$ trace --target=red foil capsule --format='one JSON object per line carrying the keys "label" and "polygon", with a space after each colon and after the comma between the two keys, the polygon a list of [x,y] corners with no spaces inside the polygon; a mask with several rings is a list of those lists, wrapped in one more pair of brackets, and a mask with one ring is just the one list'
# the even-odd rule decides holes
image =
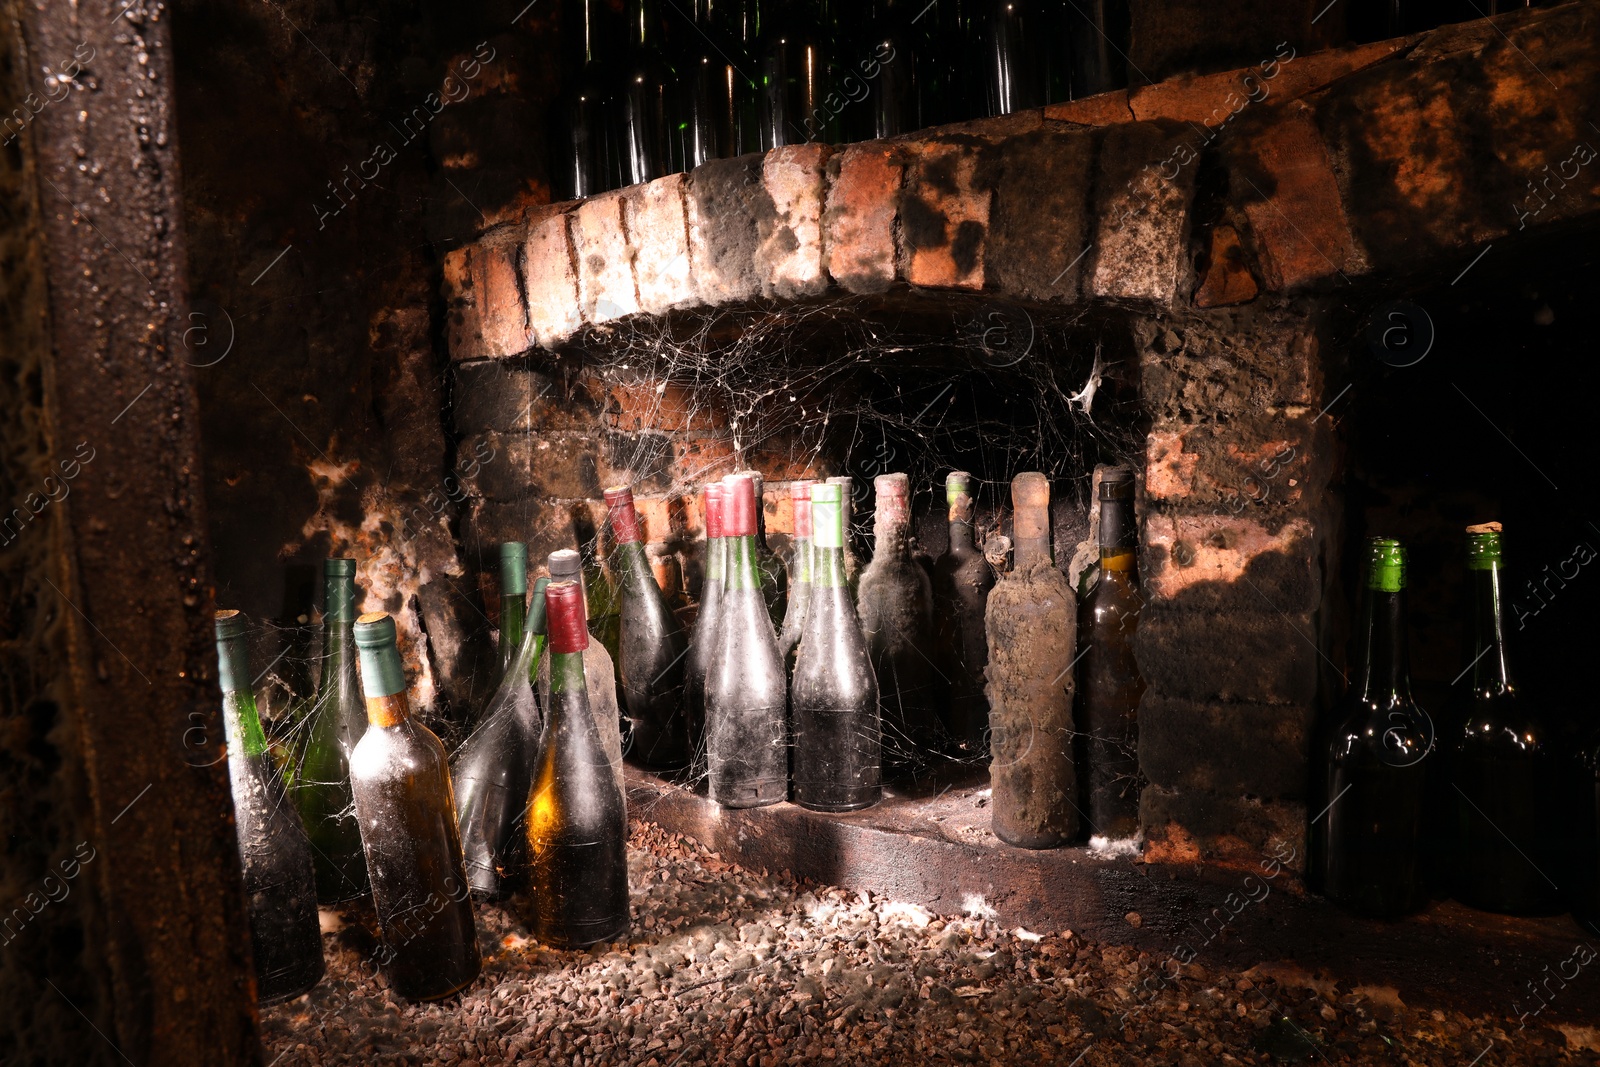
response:
{"label": "red foil capsule", "polygon": [[579,583],[568,581],[550,583],[545,590],[547,622],[550,646],[553,653],[580,653],[588,647],[589,637],[587,630],[584,600]]}
{"label": "red foil capsule", "polygon": [[708,541],[723,536],[725,491],[724,487],[720,482],[708,484],[705,488],[705,532]]}
{"label": "red foil capsule", "polygon": [[754,481],[747,475],[730,475],[724,481],[723,521],[722,534],[728,537],[754,536],[757,529]]}
{"label": "red foil capsule", "polygon": [[620,544],[640,541],[639,525],[632,492],[630,488],[624,486],[609,488],[604,491],[604,498],[609,510],[610,521],[616,541]]}
{"label": "red foil capsule", "polygon": [[810,489],[814,482],[805,481],[791,485],[790,491],[793,514],[793,533],[796,538],[812,538],[812,518],[810,506]]}

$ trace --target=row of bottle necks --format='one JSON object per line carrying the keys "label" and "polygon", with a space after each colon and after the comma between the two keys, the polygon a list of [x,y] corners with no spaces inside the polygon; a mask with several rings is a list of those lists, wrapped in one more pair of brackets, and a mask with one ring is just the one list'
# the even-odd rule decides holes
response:
{"label": "row of bottle necks", "polygon": [[[561,50],[565,93],[556,106],[550,170],[556,198],[576,198],[694,168],[710,160],[807,142],[839,143],[897,136],[930,126],[1007,114],[1127,86],[1131,31],[1127,0],[869,0],[863,3],[696,0],[692,7],[646,0],[572,0],[562,18]],[[1355,40],[1387,38],[1489,13],[1527,5],[1526,0],[1365,0],[1340,9]]]}
{"label": "row of bottle necks", "polygon": [[1469,589],[1470,661],[1458,680],[1454,704],[1430,714],[1412,696],[1407,650],[1405,550],[1398,540],[1379,537],[1368,542],[1356,672],[1344,700],[1318,731],[1313,752],[1310,884],[1330,898],[1358,914],[1389,919],[1420,911],[1434,897],[1450,897],[1475,908],[1504,914],[1548,915],[1570,910],[1580,923],[1600,934],[1600,731],[1575,748],[1556,742],[1551,716],[1522,693],[1511,674],[1502,597],[1503,561],[1501,524],[1468,526],[1465,559]]}

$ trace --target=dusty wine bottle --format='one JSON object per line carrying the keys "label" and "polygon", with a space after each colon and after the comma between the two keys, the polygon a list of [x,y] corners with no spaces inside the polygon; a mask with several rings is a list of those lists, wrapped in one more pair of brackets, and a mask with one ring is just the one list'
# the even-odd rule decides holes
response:
{"label": "dusty wine bottle", "polygon": [[756,500],[753,480],[736,475],[725,479],[723,525],[726,544],[726,563],[716,649],[711,658],[706,686],[706,725],[709,795],[713,801],[726,808],[758,807],[783,801],[787,796],[789,752],[786,676],[762,593],[756,546]]}
{"label": "dusty wine bottle", "polygon": [[356,612],[355,559],[331,558],[324,563],[325,594],[321,675],[315,698],[300,717],[297,728],[304,738],[291,758],[291,795],[311,844],[319,903],[334,903],[364,895],[368,890],[368,873],[351,793],[349,757],[367,729],[367,717],[363,709],[353,634]]}
{"label": "dusty wine bottle", "polygon": [[1521,694],[1509,670],[1502,609],[1502,536],[1499,522],[1468,526],[1466,560],[1473,600],[1473,635],[1470,688],[1460,716],[1461,730],[1452,740],[1449,763],[1456,803],[1456,898],[1481,910],[1510,914],[1548,914],[1561,908],[1559,889],[1553,881],[1561,855],[1552,813],[1560,810],[1558,763],[1551,752],[1546,722]]}
{"label": "dusty wine bottle", "polygon": [[589,706],[583,651],[591,642],[585,626],[583,596],[578,584],[563,581],[550,584],[545,591],[551,650],[551,703],[528,806],[527,843],[531,875],[532,928],[539,941],[563,948],[577,948],[622,937],[629,925],[625,795],[613,774]]}
{"label": "dusty wine bottle", "polygon": [[1102,472],[1099,488],[1099,576],[1080,607],[1078,720],[1084,765],[1086,821],[1093,833],[1111,838],[1127,838],[1138,834],[1141,781],[1139,768],[1137,711],[1145,686],[1132,647],[1143,602],[1136,571],[1137,540],[1133,510],[1134,477],[1130,467],[1113,467]]}
{"label": "dusty wine bottle", "polygon": [[[597,639],[590,642],[583,651],[588,700],[603,747],[607,754],[620,787],[625,789],[625,773],[623,767],[623,741],[621,733],[622,720],[619,708],[613,664],[604,646]],[[578,584],[588,604],[588,595],[579,553],[568,548],[550,553],[547,562],[551,582],[568,581]],[[546,656],[539,666],[538,685],[542,708],[548,708],[550,701],[551,671],[550,657]]]}
{"label": "dusty wine bottle", "polygon": [[975,545],[971,475],[966,472],[953,472],[946,477],[949,539],[948,549],[935,562],[933,581],[936,659],[949,681],[944,715],[946,735],[957,757],[984,758],[989,725],[988,705],[984,693],[984,673],[989,658],[984,624],[987,601],[995,582],[994,570]]}
{"label": "dusty wine bottle", "polygon": [[803,637],[798,644],[791,694],[794,722],[794,801],[811,810],[835,812],[860,809],[876,803],[882,796],[881,724],[876,677],[844,575],[842,551],[843,531],[838,485],[814,485],[810,487],[812,550],[811,589]]}
{"label": "dusty wine bottle", "polygon": [[358,618],[354,630],[370,726],[351,756],[351,781],[372,887],[374,908],[383,934],[383,967],[397,995],[413,1000],[436,1000],[463,989],[475,979],[481,967],[469,886],[466,879],[447,759],[439,738],[410,715],[393,619],[385,613],[369,613]]}
{"label": "dusty wine bottle", "polygon": [[735,473],[734,477],[741,476],[750,478],[754,486],[756,509],[756,529],[755,540],[758,567],[761,575],[763,596],[775,629],[781,628],[787,610],[788,576],[784,563],[768,546],[766,538],[766,528],[764,494],[764,478],[758,470],[744,470]]}
{"label": "dusty wine bottle", "polygon": [[1023,848],[1050,848],[1069,842],[1079,831],[1076,772],[1072,751],[1074,682],[1071,667],[1076,645],[1076,601],[1066,576],[1054,565],[1050,541],[1049,482],[1042,472],[1025,472],[1014,477],[1012,487],[1015,566],[993,588],[985,611],[989,656],[987,692],[990,708],[990,740],[993,831],[1003,842]]}
{"label": "dusty wine bottle", "polygon": [[625,486],[604,490],[616,544],[611,560],[618,579],[620,599],[620,669],[623,703],[629,727],[626,749],[629,759],[648,769],[678,769],[688,763],[687,721],[682,707],[687,640],[679,621],[669,609],[646,559],[631,490]]}
{"label": "dusty wine bottle", "polygon": [[843,550],[846,578],[853,595],[858,588],[860,564],[854,548],[853,502],[854,482],[850,476],[835,476],[827,479],[826,483],[840,486],[841,494],[841,516],[844,528],[844,546]]}
{"label": "dusty wine bottle", "polygon": [[546,646],[543,594],[544,578],[535,583],[532,608],[523,639],[490,700],[481,721],[455,753],[451,762],[455,806],[467,879],[472,892],[495,900],[518,888],[525,876],[524,851],[526,803],[543,723],[532,682]]}
{"label": "dusty wine bottle", "polygon": [[793,548],[790,566],[791,574],[787,608],[778,640],[780,656],[789,664],[803,633],[810,589],[810,579],[812,568],[812,512],[810,502],[810,488],[817,483],[808,480],[793,483],[790,488],[793,522]]}
{"label": "dusty wine bottle", "polygon": [[282,781],[273,764],[251,689],[245,617],[235,609],[216,612],[215,627],[234,817],[250,923],[258,1002],[271,1004],[300,995],[315,986],[325,972],[311,850],[295,809],[287,802]]}
{"label": "dusty wine bottle", "polygon": [[704,490],[705,558],[705,573],[698,616],[689,643],[685,676],[685,704],[693,773],[698,777],[705,769],[705,738],[706,682],[717,645],[717,628],[720,617],[725,568],[726,544],[722,530],[724,486],[720,482],[707,485]]}
{"label": "dusty wine bottle", "polygon": [[1405,552],[1399,540],[1375,537],[1368,544],[1359,669],[1349,694],[1335,715],[1320,754],[1322,816],[1312,821],[1323,894],[1350,910],[1373,917],[1395,917],[1419,910],[1428,900],[1421,853],[1425,790],[1434,738],[1432,722],[1411,696],[1407,654],[1405,599]]}
{"label": "dusty wine bottle", "polygon": [[503,676],[522,645],[526,618],[527,583],[527,548],[523,542],[506,542],[499,546],[500,593],[498,647],[500,670]]}
{"label": "dusty wine bottle", "polygon": [[874,522],[875,546],[872,560],[861,573],[858,591],[858,612],[877,680],[884,738],[884,760],[890,767],[917,768],[936,739],[938,695],[943,680],[934,667],[932,588],[930,576],[911,557],[909,481],[903,473],[875,477],[876,507]]}

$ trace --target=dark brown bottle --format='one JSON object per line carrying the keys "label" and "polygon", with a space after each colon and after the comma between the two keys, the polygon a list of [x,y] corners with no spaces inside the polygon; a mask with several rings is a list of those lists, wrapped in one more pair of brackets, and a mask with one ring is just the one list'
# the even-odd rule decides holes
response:
{"label": "dark brown bottle", "polygon": [[952,472],[946,479],[949,532],[949,546],[934,564],[933,583],[936,659],[949,684],[945,715],[945,732],[954,752],[961,757],[981,758],[987,755],[985,748],[988,731],[988,706],[984,691],[988,651],[984,627],[987,599],[995,583],[994,570],[975,545],[970,473]]}
{"label": "dark brown bottle", "polygon": [[722,531],[724,487],[719,481],[705,487],[704,521],[706,537],[705,572],[698,616],[689,641],[685,679],[685,702],[693,768],[697,776],[705,770],[705,745],[706,683],[717,647],[717,628],[720,617],[725,566],[726,544]]}
{"label": "dark brown bottle", "polygon": [[1549,914],[1561,909],[1560,892],[1556,883],[1560,853],[1555,813],[1560,811],[1559,770],[1545,723],[1511,679],[1503,624],[1501,526],[1497,522],[1468,527],[1467,564],[1473,601],[1473,635],[1471,679],[1459,733],[1452,740],[1449,764],[1454,788],[1457,832],[1455,897],[1472,907],[1508,914]]}
{"label": "dark brown bottle", "polygon": [[680,621],[670,610],[650,568],[642,543],[631,490],[625,486],[604,490],[616,544],[610,560],[619,586],[621,632],[619,665],[622,687],[622,703],[629,730],[625,743],[628,759],[647,769],[677,769],[686,766],[689,756],[687,721],[683,706],[687,640]]}
{"label": "dark brown bottle", "polygon": [[627,825],[624,792],[615,778],[589,706],[583,653],[590,640],[585,621],[583,592],[575,582],[555,582],[545,587],[551,654],[551,701],[528,807],[527,850],[530,861],[531,925],[539,941],[562,948],[577,948],[622,937],[629,927],[629,909],[626,854]]}
{"label": "dark brown bottle", "polygon": [[787,610],[788,576],[784,562],[768,546],[766,538],[764,490],[764,479],[760,472],[753,470],[742,470],[735,474],[750,478],[754,486],[756,509],[756,527],[755,542],[758,566],[761,574],[763,597],[775,630],[781,628]]}
{"label": "dark brown bottle", "polygon": [[892,768],[919,768],[936,740],[940,677],[933,664],[933,613],[931,579],[911,557],[909,483],[905,474],[889,474],[876,477],[875,554],[859,578],[858,612],[876,674],[882,718],[885,762]]}
{"label": "dark brown bottle", "polygon": [[1407,649],[1405,598],[1405,553],[1399,541],[1382,537],[1369,540],[1359,670],[1349,695],[1338,710],[1322,744],[1318,803],[1323,813],[1312,822],[1313,854],[1324,894],[1349,910],[1372,917],[1393,918],[1422,909],[1428,897],[1422,859],[1424,806],[1434,741],[1432,722],[1411,696]]}
{"label": "dark brown bottle", "polygon": [[812,513],[810,501],[810,488],[817,483],[808,480],[793,483],[790,488],[793,523],[793,531],[788,604],[778,639],[779,651],[786,664],[792,663],[792,656],[803,635],[809,597],[812,568]]}
{"label": "dark brown bottle", "polygon": [[487,706],[481,721],[453,756],[451,765],[456,812],[467,877],[472,891],[489,899],[501,898],[522,884],[525,875],[524,822],[532,772],[543,724],[533,683],[546,643],[542,590],[548,580],[542,578],[535,584],[531,613],[522,639]]}
{"label": "dark brown bottle", "polygon": [[805,808],[832,812],[856,810],[877,803],[882,797],[881,723],[876,678],[844,574],[842,549],[843,535],[839,486],[818,484],[810,487],[812,562],[805,631],[797,649],[791,695],[794,720],[794,801]]}
{"label": "dark brown bottle", "polygon": [[437,737],[410,715],[393,619],[385,613],[369,613],[358,618],[354,629],[370,726],[351,756],[351,780],[372,887],[374,907],[383,933],[385,973],[398,996],[414,1000],[440,999],[467,987],[477,976],[481,967],[469,886],[465,875],[447,756]]}
{"label": "dark brown bottle", "polygon": [[244,616],[236,610],[217,611],[215,625],[235,825],[249,914],[258,1002],[266,1005],[295,997],[314,987],[324,974],[324,966],[311,849],[295,809],[287,801],[281,777],[271,759],[250,686],[248,639]]}
{"label": "dark brown bottle", "polygon": [[990,659],[987,672],[991,730],[990,736],[993,831],[1004,843],[1026,848],[1049,848],[1065,844],[1079,833],[1078,790],[1072,747],[1073,660],[1076,644],[1076,601],[1066,576],[1054,565],[1051,551],[1048,479],[1040,472],[1018,474],[1012,483],[1015,567],[995,585],[987,603],[986,626]]}
{"label": "dark brown bottle", "polygon": [[1138,834],[1141,781],[1138,759],[1138,709],[1145,687],[1132,647],[1143,602],[1136,569],[1137,539],[1133,508],[1134,479],[1131,469],[1117,466],[1102,473],[1099,490],[1099,575],[1080,607],[1079,630],[1081,643],[1077,713],[1084,765],[1086,821],[1093,833],[1112,838],[1127,838]]}
{"label": "dark brown bottle", "polygon": [[786,676],[762,590],[756,545],[757,507],[754,484],[748,476],[733,475],[724,480],[723,532],[726,543],[726,563],[716,649],[710,661],[706,687],[706,726],[708,786],[711,799],[727,808],[758,807],[783,801],[787,795],[789,759]]}

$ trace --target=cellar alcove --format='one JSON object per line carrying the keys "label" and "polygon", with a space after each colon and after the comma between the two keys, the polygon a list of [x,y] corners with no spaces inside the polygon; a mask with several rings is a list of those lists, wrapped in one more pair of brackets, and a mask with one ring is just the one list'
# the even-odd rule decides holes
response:
{"label": "cellar alcove", "polygon": [[[5,555],[7,691],[7,884],[26,894],[72,842],[94,842],[98,861],[5,947],[0,992],[21,1062],[316,1063],[324,1048],[382,1061],[463,1060],[538,1054],[595,1061],[613,1011],[694,983],[600,976],[578,1019],[558,1019],[564,974],[711,938],[726,964],[741,920],[768,921],[753,902],[784,896],[799,925],[855,907],[934,921],[1055,993],[1043,950],[1146,967],[1197,937],[1217,975],[1265,961],[1342,970],[1346,1056],[1371,1056],[1377,1017],[1423,1026],[1427,1009],[1484,1011],[1524,1041],[1504,1009],[1579,937],[1568,919],[1504,920],[1447,904],[1394,928],[1342,917],[1298,885],[1311,723],[1342,683],[1361,537],[1391,531],[1415,544],[1418,692],[1443,708],[1461,660],[1452,563],[1460,525],[1499,510],[1529,634],[1517,658],[1575,725],[1588,706],[1571,670],[1592,631],[1574,545],[1588,541],[1584,339],[1592,317],[1595,175],[1554,182],[1600,85],[1592,0],[1479,17],[1394,40],[1323,17],[1326,4],[1133,1],[1136,61],[1148,85],[893,139],[742,157],[575,203],[556,201],[541,139],[559,85],[556,5],[264,4],[109,2],[48,11],[11,5],[31,51],[0,73],[6,100],[23,101],[36,67],[92,43],[99,60],[73,106],[37,110],[3,156],[19,209],[5,395],[24,416],[8,424],[7,487],[18,492],[81,439],[98,446],[86,476]],[[1006,529],[1005,479],[1029,467],[1052,473],[1057,559],[1079,554],[1092,468],[1112,461],[1138,470],[1142,568],[1153,593],[1140,656],[1151,676],[1144,856],[1020,852],[986,841],[980,781],[905,791],[925,807],[818,820],[795,809],[721,814],[687,789],[635,774],[641,929],[632,948],[580,958],[535,947],[512,909],[479,911],[494,979],[446,1008],[404,1006],[371,974],[372,917],[357,907],[325,919],[340,981],[291,1006],[255,1011],[217,708],[210,608],[242,607],[269,684],[319,614],[313,570],[330,554],[360,558],[364,607],[393,612],[418,713],[449,741],[482,696],[497,620],[490,546],[519,538],[539,553],[605,536],[599,490],[622,478],[696,582],[694,485],[739,466],[767,470],[772,540],[784,542],[783,482],[819,472],[854,476],[858,553],[867,553],[871,476],[893,468],[912,474],[922,548],[943,546],[935,485],[951,467],[977,473],[985,532]],[[1156,1062],[1155,1041],[1135,1026],[1126,1050],[1087,1006],[1112,986],[1082,984],[1039,1025]],[[1436,343],[1418,363],[1373,351],[1395,300],[1407,331],[1427,312]],[[1211,923],[1246,873],[1288,851],[1270,903]],[[1577,982],[1545,1015],[1578,1057],[1593,1010]],[[1349,1007],[1351,983],[1402,988],[1408,1009]],[[1284,1029],[1264,1007],[1218,999],[1269,1041]],[[989,995],[931,962],[948,1005]],[[758,868],[843,884],[818,899]],[[732,864],[750,869],[697,897],[663,893],[668,878],[699,892]],[[702,1016],[673,1021],[714,1047]],[[697,1063],[680,1040],[657,1060]]]}

